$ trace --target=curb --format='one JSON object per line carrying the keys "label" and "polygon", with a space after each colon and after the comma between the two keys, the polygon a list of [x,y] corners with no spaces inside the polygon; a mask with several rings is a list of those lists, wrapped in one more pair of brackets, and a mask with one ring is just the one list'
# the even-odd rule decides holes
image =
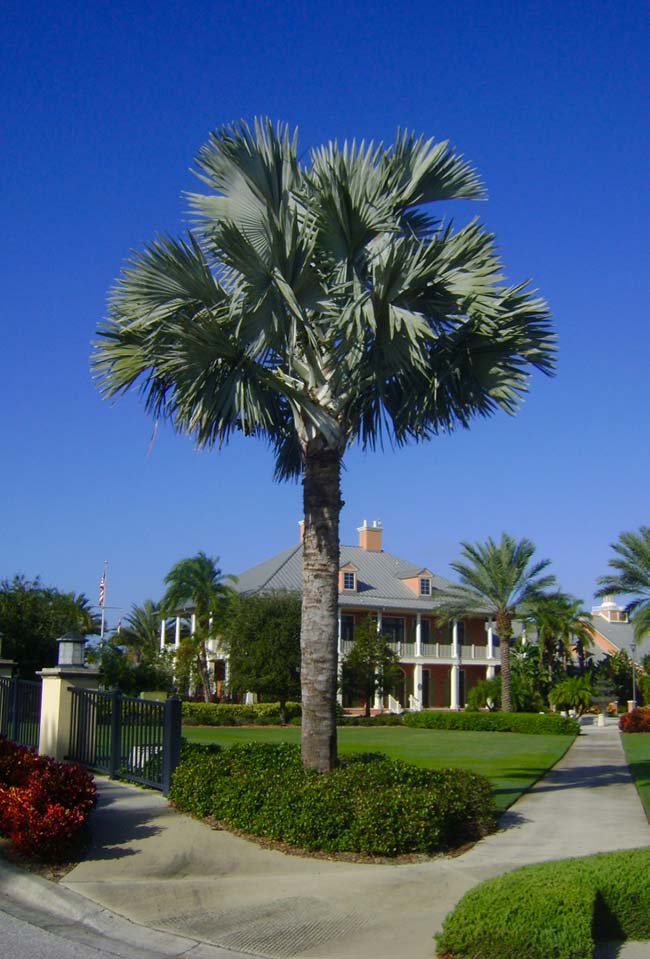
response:
{"label": "curb", "polygon": [[37,876],[27,873],[10,863],[0,862],[0,908],[13,903],[28,914],[20,917],[63,938],[90,945],[95,948],[126,959],[171,959],[185,957],[195,959],[250,959],[250,954],[237,953],[193,939],[159,931],[133,922],[94,903],[82,895]]}

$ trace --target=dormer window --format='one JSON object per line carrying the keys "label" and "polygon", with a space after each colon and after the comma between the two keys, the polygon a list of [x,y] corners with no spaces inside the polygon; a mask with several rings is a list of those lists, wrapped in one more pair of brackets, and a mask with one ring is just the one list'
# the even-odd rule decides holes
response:
{"label": "dormer window", "polygon": [[428,577],[419,577],[419,592],[421,596],[431,596],[431,579]]}
{"label": "dormer window", "polygon": [[355,572],[351,571],[343,571],[343,589],[347,590],[356,591],[356,576]]}

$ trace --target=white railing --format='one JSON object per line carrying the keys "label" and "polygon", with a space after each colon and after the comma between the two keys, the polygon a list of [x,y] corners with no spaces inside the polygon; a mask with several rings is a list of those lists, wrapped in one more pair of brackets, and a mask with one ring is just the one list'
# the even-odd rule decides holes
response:
{"label": "white railing", "polygon": [[415,643],[398,643],[398,654],[402,657],[412,657],[416,655],[416,647]]}
{"label": "white railing", "polygon": [[409,696],[409,710],[414,711],[420,711],[422,708],[422,701],[418,698],[411,694]]}
{"label": "white railing", "polygon": [[400,702],[393,697],[390,693],[387,698],[388,706],[388,710],[392,713],[402,714],[403,710]]}
{"label": "white railing", "polygon": [[[420,657],[416,657],[416,645],[412,643],[391,644],[401,659],[438,660],[451,660],[453,649],[452,644],[422,644]],[[500,663],[500,647],[493,647],[493,657],[489,660],[487,645],[463,645],[458,647],[461,663],[472,661]],[[349,653],[354,645],[352,641],[341,641],[340,646],[340,654],[344,657]]]}

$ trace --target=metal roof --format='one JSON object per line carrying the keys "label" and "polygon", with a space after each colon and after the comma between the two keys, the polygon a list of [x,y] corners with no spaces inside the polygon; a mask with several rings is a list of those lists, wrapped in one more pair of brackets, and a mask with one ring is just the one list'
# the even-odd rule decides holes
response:
{"label": "metal roof", "polygon": [[[417,611],[434,610],[438,603],[435,595],[452,587],[451,582],[435,574],[431,576],[431,596],[416,596],[403,580],[407,578],[416,577],[427,568],[420,564],[414,564],[383,550],[373,551],[357,546],[342,545],[340,549],[339,568],[351,562],[357,569],[357,591],[339,592],[339,605],[343,607],[360,607],[406,609]],[[235,587],[237,591],[244,593],[264,592],[281,589],[295,591],[302,591],[302,573],[303,545],[299,544],[241,573]]]}
{"label": "metal roof", "polygon": [[[632,654],[631,646],[634,642],[634,633],[633,628],[629,623],[617,622],[611,622],[603,617],[598,615],[593,615],[590,624],[593,628],[595,632],[601,634],[604,638],[615,646],[618,650],[625,651],[631,658]],[[603,650],[599,651],[604,655],[606,655]]]}

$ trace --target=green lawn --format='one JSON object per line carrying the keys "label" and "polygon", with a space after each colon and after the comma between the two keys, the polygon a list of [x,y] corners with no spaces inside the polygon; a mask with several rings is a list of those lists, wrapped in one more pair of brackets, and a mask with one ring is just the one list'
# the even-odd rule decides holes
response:
{"label": "green lawn", "polygon": [[630,771],[633,777],[648,818],[650,821],[650,733],[628,733],[621,736]]}
{"label": "green lawn", "polygon": [[[454,766],[464,768],[484,775],[493,785],[495,808],[502,812],[561,758],[574,739],[570,736],[416,729],[403,727],[347,727],[338,729],[339,753],[344,754],[354,752],[381,752],[423,767],[434,768]],[[300,731],[298,727],[188,727],[182,732],[189,742],[216,743],[226,747],[238,742],[299,742]]]}

